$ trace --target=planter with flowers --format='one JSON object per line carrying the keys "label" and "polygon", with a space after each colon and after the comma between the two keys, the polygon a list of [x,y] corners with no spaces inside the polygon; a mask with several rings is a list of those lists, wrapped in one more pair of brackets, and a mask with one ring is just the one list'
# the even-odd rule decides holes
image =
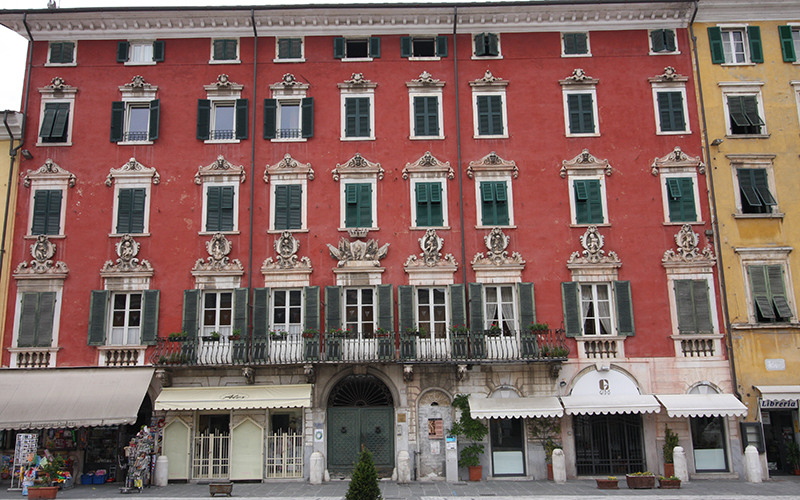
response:
{"label": "planter with flowers", "polygon": [[303,343],[303,356],[305,361],[318,361],[320,357],[320,330],[312,328],[307,328],[302,331]]}
{"label": "planter with flowers", "polygon": [[606,478],[597,478],[596,481],[598,489],[619,489],[618,484],[618,479],[614,476],[609,476]]}
{"label": "planter with flowers", "polygon": [[55,499],[59,488],[57,484],[54,485],[65,466],[64,458],[59,455],[54,455],[49,460],[44,458],[38,467],[36,474],[37,475],[33,486],[28,486],[28,499]]}
{"label": "planter with flowers", "polygon": [[666,477],[664,476],[659,476],[658,481],[659,479],[659,489],[680,489],[681,479],[675,476]]}
{"label": "planter with flowers", "polygon": [[417,353],[417,340],[420,335],[420,331],[414,327],[408,327],[399,335],[400,357],[401,359],[408,360],[416,359]]}
{"label": "planter with flowers", "polygon": [[471,417],[468,398],[469,394],[458,394],[453,401],[452,406],[460,411],[460,416],[458,420],[453,423],[451,434],[462,437],[470,443],[461,449],[458,462],[459,467],[467,467],[469,470],[469,477],[470,481],[480,481],[482,477],[482,466],[480,463],[480,457],[484,452],[485,448],[482,442],[489,431],[487,427],[477,419]]}
{"label": "planter with flowers", "polygon": [[655,486],[655,475],[649,471],[645,471],[643,472],[636,472],[631,474],[627,474],[626,477],[627,484],[629,489],[653,489]]}

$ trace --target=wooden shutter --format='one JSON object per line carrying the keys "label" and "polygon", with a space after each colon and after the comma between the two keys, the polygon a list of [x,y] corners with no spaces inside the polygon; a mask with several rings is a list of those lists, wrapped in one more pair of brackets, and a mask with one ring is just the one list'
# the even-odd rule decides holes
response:
{"label": "wooden shutter", "polygon": [[226,50],[225,52],[226,45],[225,40],[214,40],[213,45],[214,43],[213,50],[213,60],[221,60],[225,59]]}
{"label": "wooden shutter", "polygon": [[412,40],[410,36],[402,36],[401,39],[401,57],[408,58],[412,56]]}
{"label": "wooden shutter", "polygon": [[32,347],[35,343],[39,304],[41,293],[23,293],[21,299],[21,308],[18,334],[17,347]]}
{"label": "wooden shutter", "polygon": [[[270,288],[253,288],[254,299],[253,308],[253,327],[252,325],[253,338],[266,338],[269,326],[269,300]],[[241,338],[246,338],[244,331]]]}
{"label": "wooden shutter", "polygon": [[670,178],[666,179],[667,185],[669,216],[671,222],[688,222],[696,220],[696,209],[694,199],[693,179],[689,177],[685,178]]}
{"label": "wooden shutter", "polygon": [[500,135],[504,134],[503,123],[503,118],[502,97],[499,95],[494,95],[489,97],[490,135]]}
{"label": "wooden shutter", "polygon": [[[764,318],[771,320],[777,319],[770,299],[767,278],[767,266],[763,265],[751,265],[747,267],[750,276],[751,290],[756,311]],[[758,315],[756,315],[757,320],[758,322]]]}
{"label": "wooden shutter", "polygon": [[153,141],[158,139],[159,135],[160,111],[160,102],[159,98],[154,100],[150,101],[150,112],[149,121],[148,140]]}
{"label": "wooden shutter", "polygon": [[587,202],[588,206],[589,223],[598,224],[604,222],[603,209],[603,202],[600,181],[595,179],[585,181],[588,194],[588,198]]}
{"label": "wooden shutter", "polygon": [[53,235],[60,234],[60,220],[62,193],[62,190],[37,190],[34,195],[33,220],[31,232],[32,235],[46,234]]}
{"label": "wooden shutter", "polygon": [[378,316],[377,327],[382,328],[388,331],[394,331],[393,310],[393,285],[389,284],[377,285],[377,298]]}
{"label": "wooden shutter", "polygon": [[239,288],[234,290],[234,307],[233,330],[239,329],[245,336],[248,329],[249,305],[249,288]]}
{"label": "wooden shutter", "polygon": [[153,42],[153,58],[154,62],[163,62],[165,59],[165,41],[161,40],[161,41],[158,40]]}
{"label": "wooden shutter", "polygon": [[345,38],[341,37],[337,37],[333,39],[334,45],[334,55],[333,55],[335,59],[341,59],[345,57]]}
{"label": "wooden shutter", "polygon": [[196,136],[198,140],[208,140],[210,136],[210,116],[211,104],[209,99],[198,99],[198,108],[197,129]]}
{"label": "wooden shutter", "polygon": [[430,218],[430,201],[429,190],[431,183],[417,183],[415,187],[416,189],[416,200],[417,204],[416,211],[416,218],[417,216],[416,225],[419,227],[431,225]]}
{"label": "wooden shutter", "polygon": [[569,337],[576,337],[580,336],[582,332],[581,321],[581,313],[579,295],[579,284],[575,282],[562,282],[561,286],[562,290],[562,296],[563,312],[565,328],[565,335]]}
{"label": "wooden shutter", "polygon": [[184,296],[182,320],[182,331],[189,339],[193,339],[197,338],[198,333],[200,306],[201,290],[194,289],[184,290]]}
{"label": "wooden shutter", "polygon": [[683,98],[681,92],[658,92],[657,97],[659,112],[659,120],[661,131],[665,132],[672,131],[685,131],[685,122],[683,112]]}
{"label": "wooden shutter", "polygon": [[301,99],[302,118],[302,127],[301,134],[303,138],[309,138],[314,136],[314,98],[311,97]]}
{"label": "wooden shutter", "polygon": [[448,57],[448,43],[447,36],[441,35],[436,37],[436,56],[441,57]]}
{"label": "wooden shutter", "polygon": [[381,41],[379,37],[369,37],[369,54],[371,58],[381,58]]}
{"label": "wooden shutter", "polygon": [[398,288],[398,303],[399,325],[399,331],[402,333],[408,330],[416,327],[414,300],[415,287],[408,285],[400,285]]}
{"label": "wooden shutter", "polygon": [[291,58],[291,54],[290,39],[285,38],[277,40],[278,46],[278,59],[286,59]]}
{"label": "wooden shutter", "polygon": [[582,127],[582,122],[580,94],[568,94],[567,98],[568,100],[569,125],[570,129],[570,133],[575,134],[583,132]]}
{"label": "wooden shutter", "polygon": [[695,321],[692,280],[676,280],[674,283],[674,288],[677,311],[678,323],[678,329],[681,334],[690,333],[698,333],[697,326]]}
{"label": "wooden shutter", "polygon": [[34,345],[38,347],[49,347],[52,343],[52,335],[54,326],[55,310],[56,292],[39,292],[39,303],[37,315],[36,331]]}
{"label": "wooden shutter", "polygon": [[469,305],[469,326],[471,331],[484,331],[484,326],[483,295],[482,296],[483,286],[481,283],[468,283]]}
{"label": "wooden shutter", "polygon": [[635,332],[631,292],[630,281],[613,281],[613,290],[616,306],[618,335],[634,336]]}
{"label": "wooden shutter", "polygon": [[493,33],[487,33],[488,41],[488,49],[486,55],[489,56],[499,56],[499,42],[498,35]]}
{"label": "wooden shutter", "polygon": [[116,62],[120,63],[121,62],[123,63],[128,61],[129,46],[129,42],[125,41],[118,41],[117,53]]}
{"label": "wooden shutter", "polygon": [[121,101],[112,102],[111,121],[110,142],[119,142],[123,141],[124,135],[124,125],[125,103]]}
{"label": "wooden shutter", "polygon": [[289,185],[275,185],[275,213],[274,228],[277,230],[283,230],[288,229],[288,211]]}
{"label": "wooden shutter", "polygon": [[781,47],[784,62],[795,62],[797,59],[797,55],[794,46],[792,31],[793,26],[778,26]]}
{"label": "wooden shutter", "polygon": [[222,186],[207,186],[207,197],[206,201],[207,205],[206,210],[206,226],[205,230],[209,232],[214,232],[221,231],[221,206]]}
{"label": "wooden shutter", "polygon": [[751,63],[763,63],[764,61],[761,38],[759,26],[747,26],[747,34],[749,43]]}
{"label": "wooden shutter", "polygon": [[287,219],[287,229],[302,229],[302,185],[290,185],[288,192]]}
{"label": "wooden shutter", "polygon": [[675,30],[670,29],[663,30],[664,43],[666,51],[672,52],[676,50],[675,35]]}
{"label": "wooden shutter", "polygon": [[92,290],[91,295],[88,334],[88,345],[93,346],[100,346],[105,344],[106,338],[106,330],[108,319],[108,308],[111,292],[106,290]]}
{"label": "wooden shutter", "polygon": [[466,326],[467,322],[466,311],[466,299],[465,295],[466,289],[464,284],[451,284],[449,287],[450,302],[451,326],[462,325]]}
{"label": "wooden shutter", "polygon": [[52,133],[53,131],[53,126],[58,108],[58,105],[53,103],[46,103],[45,108],[44,115],[42,121],[42,125],[39,134],[42,139],[50,139],[54,137]]}
{"label": "wooden shutter", "polygon": [[346,184],[345,189],[345,227],[358,227],[358,184]]}
{"label": "wooden shutter", "polygon": [[49,57],[49,61],[51,64],[58,63],[63,63],[62,59],[63,43],[57,42],[51,42],[49,47],[50,51]]}
{"label": "wooden shutter", "polygon": [[325,329],[328,331],[341,328],[341,286],[325,286]]}
{"label": "wooden shutter", "polygon": [[487,39],[488,33],[481,33],[474,36],[475,56],[484,56],[488,55]]}
{"label": "wooden shutter", "polygon": [[155,345],[158,331],[159,301],[160,294],[159,290],[145,290],[143,293],[143,315],[141,335],[141,342],[145,345]]}
{"label": "wooden shutter", "polygon": [[319,305],[320,301],[320,290],[319,286],[308,286],[304,288],[305,301],[304,306],[304,313],[305,329],[320,329],[320,309]]}
{"label": "wooden shutter", "polygon": [[767,277],[771,299],[777,313],[779,320],[788,321],[793,315],[786,296],[783,276],[784,270],[782,265],[767,265]]}
{"label": "wooden shutter", "polygon": [[757,101],[755,96],[742,96],[741,99],[743,110],[743,112],[747,119],[750,125],[757,126],[763,125],[764,123],[761,119],[758,113],[758,108]]}
{"label": "wooden shutter", "polygon": [[118,194],[117,217],[116,234],[122,234],[131,233],[131,216],[133,199],[133,189],[120,189]]}
{"label": "wooden shutter", "polygon": [[697,333],[713,334],[713,327],[711,317],[711,313],[708,286],[707,280],[694,280],[692,283],[693,301],[695,313]]}
{"label": "wooden shutter", "polygon": [[492,182],[481,182],[480,187],[481,192],[482,212],[481,210],[482,218],[481,224],[485,226],[490,226],[495,224],[496,218],[495,208],[494,183]]}
{"label": "wooden shutter", "polygon": [[495,224],[500,225],[509,225],[509,213],[507,189],[505,181],[502,181],[494,183],[495,193]]}
{"label": "wooden shutter", "polygon": [[533,283],[526,283],[517,283],[517,288],[519,300],[519,309],[520,313],[519,324],[519,329],[521,333],[527,331],[529,325],[536,322],[535,306],[534,285]]}
{"label": "wooden shutter", "polygon": [[235,114],[236,139],[245,140],[248,138],[248,118],[249,112],[248,99],[237,99],[235,105],[236,109]]}
{"label": "wooden shutter", "polygon": [[708,27],[707,29],[711,54],[712,64],[723,64],[725,61],[724,51],[721,34],[721,29],[718,27]]}
{"label": "wooden shutter", "polygon": [[53,123],[52,131],[49,138],[58,142],[65,142],[67,139],[67,126],[68,122],[70,105],[67,103],[59,103],[55,105],[55,115]]}
{"label": "wooden shutter", "polygon": [[491,123],[490,116],[490,109],[489,96],[484,96],[480,95],[476,97],[477,102],[478,122],[478,135],[492,135],[490,124]]}
{"label": "wooden shutter", "polygon": [[234,214],[234,186],[222,186],[220,192],[219,231],[234,231],[234,222],[233,218]]}
{"label": "wooden shutter", "polygon": [[264,99],[264,108],[263,131],[263,139],[272,139],[277,137],[277,126],[276,122],[277,118],[277,99]]}
{"label": "wooden shutter", "polygon": [[651,43],[653,52],[661,52],[666,50],[664,38],[664,30],[662,29],[650,31]]}
{"label": "wooden shutter", "polygon": [[371,205],[372,197],[371,193],[372,189],[372,184],[361,184],[359,187],[359,194],[358,207],[359,211],[358,220],[358,225],[355,227],[373,227],[372,216],[372,209]]}

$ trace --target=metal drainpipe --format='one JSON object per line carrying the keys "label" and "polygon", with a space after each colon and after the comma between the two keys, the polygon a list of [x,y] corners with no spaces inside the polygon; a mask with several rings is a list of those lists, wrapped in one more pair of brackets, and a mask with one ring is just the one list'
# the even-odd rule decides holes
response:
{"label": "metal drainpipe", "polygon": [[459,95],[459,82],[457,46],[457,6],[454,6],[453,34],[454,60],[454,72],[455,88],[456,110],[457,142],[458,188],[459,188],[459,207],[461,234],[461,240],[462,282],[465,287],[465,294],[467,285],[466,262],[465,237],[464,220],[463,193],[462,151],[461,138],[460,104]]}
{"label": "metal drainpipe", "polygon": [[19,146],[14,147],[14,143],[15,139],[7,120],[10,110],[4,110],[3,123],[10,138],[9,152],[10,160],[10,165],[8,179],[8,183],[5,203],[2,236],[0,243],[0,274],[2,274],[4,259],[6,251],[6,237],[9,213],[10,200],[14,175],[14,167],[17,151],[22,146],[21,137]]}
{"label": "metal drainpipe", "polygon": [[706,116],[697,47],[697,39],[693,30],[693,25],[698,9],[698,4],[695,0],[693,14],[689,24],[689,29],[693,47],[694,62],[697,80],[698,95],[700,102],[704,147],[708,164],[707,165],[706,174],[709,182],[710,196],[711,221],[719,275],[719,283],[723,313],[727,335],[725,336],[732,378],[733,393],[741,400],[735,366],[735,360],[731,337],[732,333],[728,307],[728,301],[722,252],[720,238],[713,177],[712,159],[710,151]]}
{"label": "metal drainpipe", "polygon": [[257,50],[258,38],[254,14],[254,9],[251,9],[251,20],[254,37],[253,76],[253,101],[252,124],[251,157],[251,178],[249,221],[248,266],[248,285],[247,285],[249,297],[248,333],[247,337],[252,344],[254,297],[252,286],[253,256],[254,208],[255,172],[255,145],[256,141],[257,77]]}

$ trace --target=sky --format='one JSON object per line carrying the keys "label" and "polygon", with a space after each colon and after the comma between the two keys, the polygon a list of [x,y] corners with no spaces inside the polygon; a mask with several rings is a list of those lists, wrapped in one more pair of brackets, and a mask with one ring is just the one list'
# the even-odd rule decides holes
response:
{"label": "sky", "polygon": [[[322,0],[315,1],[305,0],[114,0],[54,0],[59,8],[154,6],[166,7],[175,6],[215,6],[238,5],[264,5],[268,4],[285,5],[312,4],[377,3],[401,3],[433,1],[444,3],[449,0]],[[27,50],[27,39],[0,25],[0,68],[3,68],[3,76],[0,80],[0,111],[5,110],[21,111],[23,84]],[[0,9],[17,9],[21,8],[38,9],[46,9],[48,0],[0,0]]]}

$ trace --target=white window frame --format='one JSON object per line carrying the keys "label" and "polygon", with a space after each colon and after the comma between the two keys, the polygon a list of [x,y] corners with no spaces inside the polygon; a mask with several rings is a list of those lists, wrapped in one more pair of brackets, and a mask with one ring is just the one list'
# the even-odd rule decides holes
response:
{"label": "white window frame", "polygon": [[[731,164],[731,172],[733,180],[733,191],[736,207],[736,213],[732,215],[736,218],[783,218],[785,214],[780,211],[780,203],[776,188],[774,169],[774,161],[775,155],[769,154],[728,154],[727,157]],[[762,169],[766,170],[769,190],[776,202],[771,213],[755,214],[745,214],[742,210],[741,193],[739,181],[737,173],[737,169]]]}
{"label": "white window frame", "polygon": [[[77,56],[78,40],[53,40],[48,43],[47,55],[44,66],[47,67],[70,67],[77,66]],[[50,43],[63,43],[65,42],[73,43],[73,53],[72,62],[68,63],[50,63]]]}
{"label": "white window frame", "polygon": [[139,237],[150,236],[149,229],[150,204],[151,188],[151,182],[147,179],[135,179],[125,180],[120,179],[115,183],[114,192],[114,201],[112,227],[109,236],[114,237],[123,236],[115,230],[117,229],[119,202],[119,195],[120,189],[128,189],[145,188],[145,193],[143,233],[136,233],[131,235]]}
{"label": "white window frame", "polygon": [[[350,329],[347,322],[346,315],[346,311],[348,306],[347,299],[347,292],[350,290],[358,290],[358,299],[355,305],[359,311],[357,323],[358,327],[357,331],[349,330],[353,333],[357,333],[358,338],[363,338],[363,326],[364,322],[362,320],[364,307],[371,307],[373,312],[372,316],[373,334],[378,328],[378,296],[377,289],[373,286],[351,286],[342,288],[342,295],[341,302],[342,306],[341,315],[341,329]],[[361,291],[367,289],[372,290],[372,305],[366,305],[362,303],[362,298]]]}
{"label": "white window frame", "polygon": [[[589,282],[578,282],[578,296],[579,310],[581,321],[581,337],[590,339],[599,338],[609,338],[619,336],[616,314],[616,305],[613,287],[613,283],[605,281]],[[610,331],[606,334],[599,333],[590,335],[586,333],[585,325],[587,318],[583,311],[583,286],[591,286],[593,291],[592,294],[592,301],[595,311],[595,322],[599,323],[598,299],[596,291],[598,286],[605,286],[608,292],[609,302],[609,313]]]}
{"label": "white window frame", "polygon": [[[129,40],[128,51],[128,59],[123,65],[130,66],[138,66],[155,65],[158,63],[153,59],[154,55],[154,44],[155,40]],[[151,55],[151,59],[148,61],[133,61],[134,46],[147,46],[150,45]]]}
{"label": "white window frame", "polygon": [[[60,318],[61,308],[63,301],[63,279],[52,279],[40,283],[30,280],[18,281],[18,288],[15,301],[14,322],[14,327],[12,337],[12,353],[10,367],[14,368],[19,366],[19,352],[14,352],[18,350],[27,351],[33,350],[38,351],[49,351],[50,355],[49,363],[48,367],[55,367],[59,343],[60,323]],[[53,327],[50,347],[46,346],[30,348],[22,348],[18,347],[18,342],[22,308],[22,301],[24,293],[39,293],[42,292],[56,292],[53,320]]]}
{"label": "white window frame", "polygon": [[[375,106],[375,102],[374,87],[371,89],[359,89],[341,88],[340,97],[340,141],[372,141],[376,140],[375,127],[375,117],[376,113]],[[358,137],[346,137],[346,100],[350,98],[368,98],[370,109],[370,135]]]}
{"label": "white window frame", "polygon": [[[269,328],[271,331],[284,332],[288,333],[290,336],[299,338],[299,337],[302,332],[305,319],[304,314],[305,292],[303,287],[282,287],[280,288],[270,288],[269,311]],[[275,300],[276,293],[281,292],[286,293],[287,303],[286,307],[287,313],[287,321],[289,317],[288,313],[289,307],[288,303],[290,292],[299,291],[300,295],[300,321],[297,325],[296,329],[292,329],[291,326],[295,326],[291,323],[286,323],[291,328],[287,330],[278,327],[274,322]]]}
{"label": "white window frame", "polygon": [[[271,182],[270,195],[271,201],[269,205],[269,228],[268,233],[281,233],[285,231],[294,232],[308,232],[307,215],[307,199],[308,191],[307,178],[306,176],[294,179],[275,179]],[[275,218],[277,210],[276,205],[277,198],[276,193],[277,186],[284,186],[287,185],[301,185],[301,227],[298,229],[283,229],[279,230],[275,228]]]}
{"label": "white window frame", "polygon": [[[275,55],[273,61],[275,63],[297,63],[306,62],[305,53],[305,36],[275,36]],[[279,41],[282,39],[299,39],[301,45],[300,58],[279,58]]]}
{"label": "white window frame", "polygon": [[[568,31],[560,33],[561,57],[564,58],[588,57],[592,57],[591,48],[590,35],[590,31]],[[566,54],[565,49],[564,35],[569,34],[575,34],[578,33],[586,33],[586,44],[587,52],[583,54]]]}
{"label": "white window frame", "polygon": [[[149,117],[151,101],[155,100],[157,96],[158,87],[145,82],[141,87],[134,87],[127,85],[119,86],[122,100],[125,106],[123,121],[123,139],[115,144],[120,145],[152,145],[153,141],[149,140],[150,128],[150,121]],[[133,107],[140,108],[147,108],[148,112],[147,131],[148,139],[135,141],[129,140],[125,140],[125,136],[130,132],[130,125],[131,111]]]}
{"label": "white window frame", "polygon": [[680,55],[681,53],[678,43],[678,34],[676,29],[672,28],[659,28],[665,30],[670,30],[674,33],[675,49],[676,50],[672,51],[654,52],[652,42],[651,32],[658,30],[655,29],[649,29],[647,32],[648,45],[649,51],[649,55],[655,56],[670,55]]}
{"label": "white window frame", "polygon": [[[73,87],[66,86],[61,90],[56,90],[51,87],[44,87],[39,89],[41,96],[41,100],[38,126],[37,131],[37,141],[36,146],[43,147],[57,147],[72,146],[72,135],[77,89]],[[67,124],[67,138],[65,142],[42,142],[41,129],[44,120],[46,104],[58,104],[65,103],[69,104],[69,118]]]}
{"label": "white window frame", "polygon": [[[747,320],[750,325],[756,325],[771,329],[788,328],[797,328],[798,323],[797,308],[794,293],[793,279],[791,273],[791,268],[788,255],[793,251],[792,247],[749,248],[739,247],[733,250],[739,255],[747,305]],[[784,288],[788,304],[792,312],[792,321],[787,323],[758,323],[755,311],[756,306],[753,300],[748,268],[755,265],[779,265],[783,267],[785,279]]]}
{"label": "white window frame", "polygon": [[[664,214],[664,225],[683,225],[687,224],[694,225],[705,225],[702,219],[701,206],[699,202],[699,189],[696,169],[688,169],[680,171],[676,169],[670,169],[670,171],[660,173],[659,178],[661,186],[663,212]],[[696,216],[696,220],[692,221],[671,221],[669,209],[669,191],[667,187],[667,180],[671,178],[688,178],[692,178],[693,186],[693,193]]]}
{"label": "white window frame", "polygon": [[[596,89],[594,85],[587,86],[576,84],[568,86],[563,86],[562,91],[565,128],[565,133],[566,137],[600,137],[600,128],[597,95]],[[569,95],[577,95],[579,94],[590,94],[592,98],[592,109],[595,132],[591,133],[570,133],[570,117],[568,101]]]}
{"label": "white window frame", "polygon": [[[239,199],[240,191],[239,187],[240,181],[236,180],[209,179],[203,182],[202,186],[203,192],[202,225],[199,235],[212,235],[220,232],[223,234],[239,234],[238,222],[239,216]],[[229,231],[207,231],[208,187],[223,187],[225,186],[232,186],[234,189],[233,212],[233,228]]]}
{"label": "white window frame", "polygon": [[[230,83],[225,86],[218,86],[214,84],[204,86],[206,93],[206,98],[210,101],[209,130],[209,139],[204,140],[204,144],[233,144],[242,142],[236,138],[236,101],[240,99],[243,88],[243,84]],[[215,129],[215,121],[216,107],[220,105],[226,105],[231,103],[234,109],[233,124],[234,136],[230,139],[212,139]]]}
{"label": "white window frame", "polygon": [[230,105],[233,109],[233,121],[232,125],[233,131],[233,138],[229,139],[210,139],[203,141],[206,143],[239,143],[241,139],[236,139],[236,115],[237,111],[236,106],[236,99],[216,98],[210,98],[210,111],[209,130],[210,136],[214,136],[216,121],[216,112],[219,107],[227,107]]}
{"label": "white window frame", "polygon": [[347,52],[347,45],[348,41],[362,40],[366,40],[367,46],[367,54],[371,53],[370,52],[370,38],[372,38],[372,35],[368,36],[343,36],[344,40],[344,57],[338,60],[345,62],[367,62],[372,61],[375,59],[369,55],[366,57],[348,57]]}
{"label": "white window frame", "polygon": [[[487,172],[480,176],[476,175],[474,184],[475,188],[476,212],[476,229],[491,229],[495,227],[510,228],[516,228],[514,216],[513,190],[512,175],[508,173],[502,172],[492,174]],[[482,195],[480,186],[482,182],[505,182],[507,193],[507,204],[509,220],[509,224],[501,226],[487,225],[482,225]]]}
{"label": "white window frame", "polygon": [[[486,88],[476,87],[472,87],[472,94],[473,120],[473,139],[503,139],[509,137],[508,128],[508,119],[506,91],[505,87],[490,87]],[[500,96],[502,109],[503,134],[485,135],[481,135],[479,129],[478,96]]]}
{"label": "white window frame", "polygon": [[[144,320],[144,295],[143,291],[135,290],[129,290],[127,291],[112,291],[110,295],[110,302],[108,306],[107,328],[106,343],[107,346],[141,346],[142,328],[142,324]],[[125,313],[126,318],[125,321],[127,323],[129,318],[130,308],[130,294],[140,294],[140,305],[139,309],[140,317],[139,326],[137,327],[138,331],[136,342],[130,343],[127,340],[129,335],[129,331],[132,327],[128,325],[121,327],[115,327],[123,329],[123,342],[119,343],[112,342],[114,328],[113,324],[115,309],[115,296],[126,296]]]}
{"label": "white window frame", "polygon": [[[798,124],[800,124],[800,80],[793,80],[789,82],[793,89],[798,115]],[[798,62],[794,64],[799,64]]]}
{"label": "white window frame", "polygon": [[[700,269],[694,269],[676,269],[675,271],[667,270],[667,276],[668,296],[670,304],[670,313],[672,329],[672,335],[680,336],[679,322],[677,301],[675,293],[675,282],[684,280],[701,281],[705,281],[708,287],[708,295],[709,305],[712,327],[712,336],[720,333],[719,321],[716,304],[717,304],[716,292],[713,274],[708,272],[704,272]],[[684,334],[681,338],[685,338],[688,334]]]}
{"label": "white window frame", "polygon": [[[421,305],[419,299],[419,291],[423,289],[427,289],[431,298],[433,297],[433,293],[435,289],[443,290],[445,296],[444,300],[445,314],[445,318],[444,322],[445,326],[443,337],[435,337],[435,331],[427,331],[428,336],[422,338],[433,339],[439,338],[444,339],[449,338],[450,317],[451,319],[449,285],[432,285],[419,285],[414,287],[414,314],[417,329],[422,333],[422,325],[420,322],[420,309]],[[434,325],[442,322],[438,322],[433,319],[433,309],[438,306],[432,301],[424,305],[431,311],[431,319],[430,323]]]}
{"label": "white window frame", "polygon": [[[718,84],[722,91],[722,102],[724,115],[723,117],[726,129],[726,138],[734,139],[747,138],[768,138],[769,134],[761,88],[765,82],[719,82]],[[728,96],[752,96],[756,98],[758,108],[759,116],[764,123],[760,134],[732,134],[730,114],[728,102]]]}
{"label": "white window frame", "polygon": [[427,154],[413,162],[406,165],[402,172],[403,179],[409,178],[411,217],[411,230],[426,230],[430,228],[416,225],[417,218],[416,187],[417,183],[426,183],[439,182],[442,189],[442,227],[430,226],[439,229],[450,229],[449,224],[448,194],[447,181],[454,179],[454,172],[449,162],[443,162],[431,155],[430,159]]}
{"label": "white window frame", "polygon": [[[503,59],[503,55],[501,45],[501,34],[493,32],[485,31],[480,31],[482,32],[471,33],[472,52],[471,53],[472,55],[471,60],[482,60]],[[493,34],[497,36],[497,44],[498,56],[480,56],[476,55],[475,36],[483,33],[489,33]]]}
{"label": "white window frame", "polygon": [[[429,176],[418,175],[410,178],[410,196],[411,218],[411,230],[426,230],[430,228],[439,229],[450,229],[449,223],[448,206],[448,199],[447,178],[443,176]],[[442,226],[419,226],[416,224],[417,218],[416,186],[419,183],[436,183],[437,181],[440,185],[442,190]]]}
{"label": "white window frame", "polygon": [[[690,126],[686,89],[684,83],[653,82],[651,83],[656,126],[656,135],[687,135],[692,134]],[[681,131],[663,131],[660,118],[660,110],[658,100],[658,94],[662,92],[680,92],[682,98],[682,102],[685,130]]]}
{"label": "white window frame", "polygon": [[[800,56],[800,38],[796,39],[795,38],[795,32],[800,37],[800,23],[794,22],[788,22],[787,25],[791,27],[792,33],[793,43],[795,51],[796,56]],[[800,57],[798,57],[796,61],[792,63],[795,65],[800,65]]]}
{"label": "white window frame", "polygon": [[[611,226],[608,215],[608,202],[605,179],[605,175],[601,173],[588,173],[570,171],[568,174],[568,182],[570,206],[570,227],[586,227],[591,226],[604,227]],[[598,180],[600,183],[600,188],[602,201],[603,217],[604,223],[577,223],[576,204],[574,182],[576,180]]]}
{"label": "white window frame", "polygon": [[725,47],[726,44],[724,40],[721,41],[724,55],[726,60],[720,64],[727,66],[756,65],[751,60],[749,37],[747,29],[749,25],[747,24],[718,24],[717,27],[721,29],[721,33],[728,32],[741,31],[743,36],[744,62],[728,62]]}
{"label": "white window frame", "polygon": [[[235,290],[229,289],[207,289],[202,291],[200,313],[199,318],[201,330],[201,336],[207,336],[213,331],[220,333],[220,341],[227,340],[232,333],[234,325],[236,307],[235,300]],[[230,325],[220,325],[220,299],[222,293],[229,293],[231,296],[231,321]],[[206,326],[204,322],[206,307],[206,296],[212,293],[218,294],[215,303],[216,318],[214,326]],[[213,330],[207,330],[212,327]]]}
{"label": "white window frame", "polygon": [[[430,88],[422,87],[418,87],[413,90],[409,90],[409,140],[445,140],[443,120],[443,94],[442,87],[434,87]],[[423,136],[415,134],[415,114],[414,97],[437,97],[437,107],[439,135],[435,136]]]}
{"label": "white window frame", "polygon": [[[271,85],[272,97],[276,102],[275,125],[276,137],[271,139],[270,142],[307,142],[308,138],[302,137],[303,123],[303,113],[302,100],[306,98],[309,85],[296,82],[292,74],[292,84],[285,84],[284,80]],[[300,137],[291,138],[293,137],[284,138],[278,137],[281,111],[282,106],[295,103],[298,105],[299,119]],[[281,60],[287,62],[292,62],[285,60]]]}
{"label": "white window frame", "polygon": [[[489,330],[494,320],[489,318],[488,311],[489,300],[488,299],[488,289],[493,288],[497,290],[498,303],[498,317],[503,316],[502,307],[503,302],[501,298],[502,296],[501,290],[504,286],[510,288],[512,292],[512,297],[511,301],[513,318],[509,320],[503,317],[502,322],[510,326],[508,331],[515,336],[519,328],[519,306],[517,294],[517,286],[513,283],[483,283],[482,288],[483,309],[484,321],[484,330]],[[498,324],[501,330],[503,330],[502,326]]]}
{"label": "white window frame", "polygon": [[[241,46],[241,39],[238,37],[215,37],[210,39],[210,53],[209,64],[241,64],[240,52]],[[229,60],[214,60],[214,44],[215,40],[236,40],[236,58]]]}
{"label": "white window frame", "polygon": [[346,220],[346,198],[347,186],[350,184],[371,184],[371,197],[372,227],[366,229],[374,231],[379,229],[377,222],[377,178],[343,178],[340,187],[340,224],[339,231],[347,231]]}
{"label": "white window frame", "polygon": [[413,35],[409,36],[411,44],[411,54],[406,60],[413,61],[438,61],[442,59],[442,57],[437,55],[431,56],[414,56],[414,40],[433,39],[434,49],[434,54],[436,54],[438,45],[437,38],[442,34],[436,33],[437,34],[426,35],[428,34],[422,35],[423,34]]}
{"label": "white window frame", "polygon": [[65,235],[65,230],[67,191],[68,184],[66,180],[58,179],[36,179],[32,184],[30,190],[28,222],[26,233],[26,238],[36,239],[38,235],[32,235],[32,226],[34,218],[34,213],[35,195],[38,190],[59,190],[62,192],[61,197],[60,220],[59,225],[59,234],[55,235],[47,235],[49,239],[58,238],[63,238]]}

